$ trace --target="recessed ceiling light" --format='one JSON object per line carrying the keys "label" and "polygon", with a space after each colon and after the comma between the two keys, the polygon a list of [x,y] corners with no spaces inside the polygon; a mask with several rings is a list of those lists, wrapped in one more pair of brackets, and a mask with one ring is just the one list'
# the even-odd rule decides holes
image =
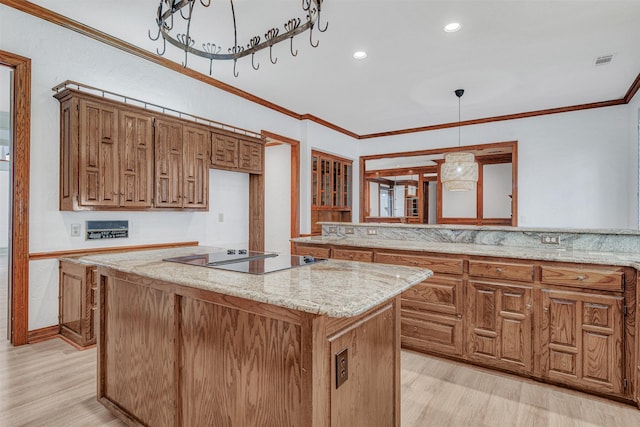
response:
{"label": "recessed ceiling light", "polygon": [[455,32],[460,30],[461,28],[461,24],[457,22],[453,22],[444,26],[444,28],[443,28],[445,32]]}
{"label": "recessed ceiling light", "polygon": [[367,58],[367,53],[364,51],[357,51],[353,54],[353,58],[358,59],[363,59]]}

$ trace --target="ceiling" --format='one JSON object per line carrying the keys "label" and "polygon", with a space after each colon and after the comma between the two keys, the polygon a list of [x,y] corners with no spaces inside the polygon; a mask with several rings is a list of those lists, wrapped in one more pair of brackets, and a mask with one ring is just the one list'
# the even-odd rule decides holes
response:
{"label": "ceiling", "polygon": [[[359,0],[324,0],[321,20],[329,22],[326,33],[313,32],[313,39],[319,41],[319,48],[309,46],[308,32],[294,39],[294,50],[298,48],[298,56],[292,58],[288,41],[272,48],[277,64],[270,64],[268,49],[255,54],[261,69],[253,71],[250,56],[238,62],[239,77],[234,78],[232,63],[214,64],[212,77],[299,114],[310,114],[359,135],[458,122],[458,100],[453,92],[460,87],[466,90],[461,102],[461,120],[468,120],[620,99],[624,97],[640,72],[640,0],[567,1],[505,0],[501,1]],[[153,31],[159,0],[120,0],[100,1],[72,0],[31,0],[37,4],[154,53],[163,43],[149,40],[148,31]],[[250,36],[282,24],[293,16],[303,16],[299,0],[234,0],[240,43],[246,44]],[[209,61],[190,57],[187,66],[205,74],[209,73]],[[180,63],[184,60],[183,52],[169,45],[165,57]],[[197,13],[224,13],[227,2],[213,0],[213,7]],[[453,21],[461,22],[463,28],[455,33],[445,33],[442,26]],[[614,54],[613,61],[607,65],[593,65],[596,57]],[[214,26],[202,24],[198,30],[194,21],[192,35],[201,44],[198,32]],[[368,58],[357,61],[351,56],[355,50],[367,50]],[[241,28],[252,28],[246,33],[241,33]],[[213,40],[224,40],[220,34]]]}

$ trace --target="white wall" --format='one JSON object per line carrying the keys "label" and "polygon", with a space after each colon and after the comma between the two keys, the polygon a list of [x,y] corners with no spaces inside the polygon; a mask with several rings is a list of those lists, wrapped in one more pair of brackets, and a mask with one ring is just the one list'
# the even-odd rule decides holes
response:
{"label": "white wall", "polygon": [[[635,107],[625,105],[462,127],[461,132],[462,145],[469,145],[518,140],[518,209],[520,226],[590,228],[638,228],[638,169],[637,138],[629,138],[630,108],[635,108],[633,115],[637,118],[638,101],[634,100]],[[377,139],[359,141],[360,155],[365,155],[436,148],[457,145],[457,128],[453,128]]]}
{"label": "white wall", "polygon": [[[301,208],[309,230],[309,154],[311,147],[357,158],[357,148],[354,143],[344,144],[350,139],[328,129],[306,124],[202,83],[55,25],[0,4],[0,49],[31,58],[32,68],[30,239],[30,252],[45,252],[82,248],[131,245],[193,240],[217,246],[245,246],[248,239],[248,175],[218,171],[211,171],[210,212],[62,212],[58,211],[59,151],[59,103],[52,96],[51,88],[65,80],[72,80],[258,132],[264,129],[299,140],[304,138],[302,172],[305,197],[301,197]],[[29,330],[57,324],[58,299],[57,267],[53,261],[30,262],[30,283]],[[84,221],[90,220],[126,219],[130,221],[130,238],[87,242],[82,238],[70,236],[70,224],[81,223],[84,230]],[[220,212],[224,222],[219,222]]]}
{"label": "white wall", "polygon": [[482,179],[483,191],[483,218],[511,218],[511,202],[512,200],[510,196],[512,192],[512,163],[503,163],[501,164],[488,164],[483,166],[483,175]]}
{"label": "white wall", "polygon": [[265,250],[286,253],[290,252],[291,224],[291,172],[290,168],[291,156],[291,147],[288,143],[274,146],[268,146],[265,150],[265,186],[267,194],[265,198],[265,223],[269,225],[265,230]]}

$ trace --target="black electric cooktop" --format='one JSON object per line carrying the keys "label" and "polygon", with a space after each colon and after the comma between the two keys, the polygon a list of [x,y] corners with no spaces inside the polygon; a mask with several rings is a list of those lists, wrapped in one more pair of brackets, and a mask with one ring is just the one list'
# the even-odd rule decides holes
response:
{"label": "black electric cooktop", "polygon": [[308,265],[327,260],[323,259],[319,259],[309,256],[300,256],[288,254],[282,254],[271,252],[264,252],[252,251],[244,249],[229,249],[216,252],[163,259],[163,261],[173,262],[198,266],[259,275]]}

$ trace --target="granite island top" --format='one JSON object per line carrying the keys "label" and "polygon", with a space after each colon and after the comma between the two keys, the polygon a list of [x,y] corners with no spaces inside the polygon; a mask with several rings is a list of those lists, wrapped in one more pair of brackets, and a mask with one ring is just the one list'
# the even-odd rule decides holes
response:
{"label": "granite island top", "polygon": [[353,247],[426,252],[437,253],[527,259],[535,260],[625,266],[632,267],[640,270],[640,253],[578,250],[563,248],[540,248],[459,243],[444,243],[429,241],[380,239],[372,238],[355,238],[328,236],[314,236],[290,239],[294,242],[300,243],[348,246]]}
{"label": "granite island top", "polygon": [[203,246],[94,255],[66,259],[73,262],[95,265],[177,284],[306,312],[333,317],[350,317],[358,315],[398,295],[403,291],[432,276],[432,271],[419,268],[333,260],[260,275],[242,273],[162,261],[166,258],[215,252],[225,249]]}

